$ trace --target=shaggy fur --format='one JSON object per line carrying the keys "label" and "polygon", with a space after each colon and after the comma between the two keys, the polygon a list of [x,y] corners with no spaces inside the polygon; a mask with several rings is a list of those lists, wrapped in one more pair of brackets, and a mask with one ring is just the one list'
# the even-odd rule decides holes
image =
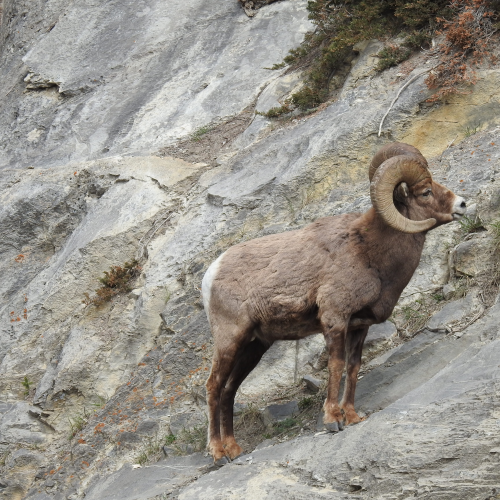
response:
{"label": "shaggy fur", "polygon": [[[216,461],[237,457],[242,452],[233,435],[233,404],[237,389],[274,341],[299,339],[323,331],[329,354],[329,380],[324,421],[326,429],[333,431],[361,420],[354,409],[354,396],[357,377],[360,366],[363,343],[370,325],[383,322],[388,318],[419,263],[427,233],[407,234],[389,227],[373,208],[363,214],[356,213],[322,218],[299,230],[259,238],[230,247],[209,269],[203,283],[203,293],[214,340],[214,354],[212,370],[207,383],[207,389],[210,420],[208,446]],[[402,183],[394,191],[395,206],[402,215],[411,220],[437,219],[436,227],[465,214],[465,202],[429,177],[412,187]],[[338,404],[339,385],[347,358],[347,376],[343,400]]]}

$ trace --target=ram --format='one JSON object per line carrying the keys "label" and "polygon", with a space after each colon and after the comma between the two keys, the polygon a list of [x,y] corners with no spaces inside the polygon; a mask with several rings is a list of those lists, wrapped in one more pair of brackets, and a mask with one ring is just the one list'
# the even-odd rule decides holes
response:
{"label": "ram", "polygon": [[[363,344],[369,327],[388,318],[419,263],[427,231],[462,217],[467,209],[463,199],[433,180],[425,159],[417,149],[407,144],[391,143],[381,148],[371,162],[369,172],[372,207],[365,213],[354,213],[322,218],[301,229],[254,239],[231,247],[209,266],[202,283],[202,294],[214,341],[214,350],[212,368],[206,385],[209,416],[208,447],[215,461],[220,464],[241,454],[242,450],[235,440],[233,430],[233,407],[236,391],[264,354],[276,340],[296,340],[320,332],[324,335],[329,356],[328,366],[329,374],[327,396],[324,406],[324,425],[327,430],[334,432],[361,420],[353,407],[357,375],[360,367]],[[339,405],[339,386],[347,360],[347,374],[343,398]]]}

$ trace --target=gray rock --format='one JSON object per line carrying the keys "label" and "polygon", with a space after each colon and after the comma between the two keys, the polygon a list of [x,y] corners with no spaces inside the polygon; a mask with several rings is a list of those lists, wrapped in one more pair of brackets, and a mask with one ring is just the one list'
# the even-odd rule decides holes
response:
{"label": "gray rock", "polygon": [[443,296],[445,300],[448,300],[454,296],[456,291],[456,287],[453,284],[449,283],[443,286]]}
{"label": "gray rock", "polygon": [[3,415],[0,420],[0,442],[14,444],[26,443],[27,444],[37,445],[50,442],[53,437],[53,431],[33,417],[29,415],[30,404],[24,402],[20,402],[11,406]]}
{"label": "gray rock", "polygon": [[474,303],[472,294],[469,294],[464,298],[448,303],[439,311],[432,316],[427,325],[427,328],[432,331],[437,331],[446,332],[454,325],[471,313]]}
{"label": "gray rock", "polygon": [[181,413],[173,415],[170,420],[170,432],[176,436],[184,430],[188,430],[205,425],[207,421],[205,414],[197,412],[191,412],[187,413]]}
{"label": "gray rock", "polygon": [[273,438],[271,439],[267,439],[260,443],[256,446],[254,451],[255,451],[267,448],[271,446],[274,446],[277,442],[277,440]]}
{"label": "gray rock", "polygon": [[12,403],[0,402],[0,414],[3,414],[9,411],[14,406]]}
{"label": "gray rock", "polygon": [[175,457],[160,461],[152,467],[146,467],[134,470],[130,464],[124,465],[121,469],[96,481],[87,492],[85,496],[86,500],[132,500],[153,498],[157,495],[166,496],[171,494],[188,481],[192,481],[201,474],[200,469],[210,466],[214,460],[210,457],[206,457],[198,453],[184,457]]}
{"label": "gray rock", "polygon": [[480,274],[491,270],[491,263],[496,250],[490,235],[487,233],[474,234],[472,238],[457,245],[450,254],[450,266],[457,275],[474,277]]}
{"label": "gray rock", "polygon": [[157,433],[159,429],[159,425],[157,421],[148,419],[149,420],[145,420],[139,424],[136,430],[136,433],[143,435],[152,435],[157,434]]}
{"label": "gray rock", "polygon": [[319,392],[320,389],[323,384],[323,381],[314,377],[310,375],[306,375],[302,378],[305,383],[307,388],[311,391],[315,393]]}
{"label": "gray rock", "polygon": [[178,452],[176,448],[169,446],[163,446],[162,449],[166,457],[172,457],[178,455]]}
{"label": "gray rock", "polygon": [[120,443],[120,445],[127,444],[138,444],[143,442],[143,441],[142,437],[138,434],[134,432],[130,432],[126,431],[121,433],[120,433],[118,438]]}
{"label": "gray rock", "polygon": [[45,460],[44,456],[40,453],[25,449],[19,449],[10,454],[8,458],[7,464],[9,468],[13,468],[38,467],[42,465]]}
{"label": "gray rock", "polygon": [[377,53],[384,47],[384,44],[378,40],[372,40],[368,41],[364,41],[357,44],[352,48],[359,53],[358,57],[352,62],[353,66],[343,86],[342,95],[346,96],[348,91],[356,87],[357,87],[373,74],[374,68],[378,63]]}
{"label": "gray rock", "polygon": [[302,74],[299,71],[294,73],[289,73],[278,77],[268,85],[259,97],[256,106],[256,111],[264,113],[274,107],[278,107],[282,105],[284,100],[300,83]]}
{"label": "gray rock", "polygon": [[390,321],[386,321],[380,324],[376,324],[371,326],[368,331],[364,346],[368,348],[373,348],[386,342],[392,338],[397,335],[397,330],[395,325]]}
{"label": "gray rock", "polygon": [[384,363],[374,368],[357,383],[355,406],[357,411],[362,411],[368,414],[386,407],[429,380],[465,350],[474,339],[469,335],[458,340],[452,337],[443,337],[442,333],[424,331],[408,342],[397,347],[385,361]]}
{"label": "gray rock", "polygon": [[238,416],[241,415],[248,406],[249,405],[247,405],[243,403],[235,403],[233,409],[233,414],[234,416]]}
{"label": "gray rock", "polygon": [[262,415],[265,425],[271,425],[277,422],[280,422],[298,413],[299,409],[297,401],[292,401],[282,404],[273,404],[268,406],[263,410]]}
{"label": "gray rock", "polygon": [[[298,46],[310,24],[303,1],[278,2],[258,11],[253,20],[247,17],[237,1],[227,0],[209,6],[201,0],[166,4],[157,0],[147,0],[138,10],[136,2],[102,2],[76,5],[58,2],[53,12],[32,10],[31,15],[45,36],[36,35],[29,23],[13,14],[16,36],[6,42],[0,61],[2,95],[9,93],[10,99],[6,111],[8,117],[0,127],[1,144],[7,144],[2,155],[2,166],[11,165],[26,166],[34,162],[50,165],[99,157],[134,152],[149,153],[180,137],[189,135],[201,126],[238,113],[255,100],[261,88],[276,77],[275,73],[264,68],[280,62],[289,49]],[[75,37],[83,18],[106,21],[88,24],[88,30],[80,37]],[[99,57],[91,48],[99,46]],[[66,126],[70,115],[73,126]],[[23,50],[16,49],[22,40]]]}
{"label": "gray rock", "polygon": [[[392,497],[425,496],[451,499],[487,498],[495,491],[500,480],[500,468],[490,461],[497,455],[498,421],[493,414],[498,394],[497,379],[500,374],[498,359],[500,355],[500,332],[497,319],[500,310],[497,303],[481,324],[472,325],[460,340],[429,335],[418,343],[414,338],[413,347],[394,357],[394,363],[404,365],[406,359],[414,359],[413,378],[419,372],[422,378],[381,411],[373,414],[365,421],[334,435],[327,433],[301,437],[289,442],[253,452],[251,470],[231,464],[184,487],[179,494],[179,500],[195,500],[202,495],[213,499],[231,487],[232,494],[242,498],[253,498],[258,484],[259,498],[284,500],[288,498],[352,498],[354,492],[359,499]],[[436,345],[441,345],[441,355],[448,357],[432,374],[426,373],[430,359],[437,356]],[[495,333],[487,344],[477,344],[480,331],[493,329]],[[311,488],[310,478],[323,482],[325,489]],[[450,347],[461,346],[451,354]],[[371,375],[373,371],[360,381],[360,385]],[[480,401],[481,411],[474,411]],[[435,468],[436,463],[445,464]]]}

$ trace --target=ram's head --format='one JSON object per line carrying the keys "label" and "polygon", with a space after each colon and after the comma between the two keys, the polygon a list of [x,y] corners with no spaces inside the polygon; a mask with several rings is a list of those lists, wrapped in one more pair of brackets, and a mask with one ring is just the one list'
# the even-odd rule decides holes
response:
{"label": "ram's head", "polygon": [[387,224],[397,230],[408,233],[419,233],[460,218],[466,213],[466,205],[465,200],[432,179],[426,160],[418,150],[412,146],[402,143],[391,143],[381,148],[374,157],[371,163],[369,171],[371,199],[373,206]]}

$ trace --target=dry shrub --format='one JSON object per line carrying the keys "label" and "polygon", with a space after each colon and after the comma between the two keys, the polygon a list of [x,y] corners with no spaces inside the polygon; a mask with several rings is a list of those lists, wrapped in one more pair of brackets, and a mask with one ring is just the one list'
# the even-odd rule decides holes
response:
{"label": "dry shrub", "polygon": [[102,285],[101,287],[95,290],[95,294],[92,298],[88,293],[84,293],[85,298],[82,302],[87,305],[91,305],[99,306],[109,301],[115,296],[121,293],[125,293],[133,290],[129,283],[140,274],[141,270],[138,261],[134,259],[130,262],[125,262],[124,266],[111,266],[109,272],[104,270],[104,277],[98,279]]}
{"label": "dry shrub", "polygon": [[436,101],[452,94],[467,94],[466,86],[475,84],[477,80],[473,67],[486,60],[495,63],[497,58],[489,52],[491,39],[495,31],[493,23],[497,15],[487,0],[452,0],[450,6],[454,13],[454,17],[449,21],[443,18],[438,18],[442,28],[436,34],[444,36],[444,40],[432,51],[440,57],[439,65],[427,78],[425,82],[430,89],[438,89],[428,101]]}

